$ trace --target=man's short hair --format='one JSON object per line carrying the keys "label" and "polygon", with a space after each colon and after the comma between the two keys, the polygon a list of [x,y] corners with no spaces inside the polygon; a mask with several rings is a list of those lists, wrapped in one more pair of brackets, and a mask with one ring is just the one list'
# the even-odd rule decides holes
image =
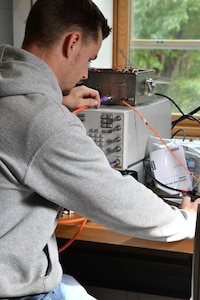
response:
{"label": "man's short hair", "polygon": [[110,33],[111,29],[108,25],[107,21],[102,13],[92,0],[37,0],[31,9],[27,19],[24,40],[22,46],[24,48],[32,43],[36,43],[41,46],[46,47],[50,46],[57,42],[64,33],[76,30],[82,31],[83,42],[87,43],[88,40],[92,38],[96,42],[99,36],[99,30],[101,30],[103,39],[105,39]]}

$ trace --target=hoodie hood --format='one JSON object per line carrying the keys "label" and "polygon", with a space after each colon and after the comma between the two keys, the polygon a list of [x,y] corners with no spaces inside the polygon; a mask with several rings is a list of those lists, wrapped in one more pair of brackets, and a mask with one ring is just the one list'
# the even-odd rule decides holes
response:
{"label": "hoodie hood", "polygon": [[[8,45],[0,45],[0,97],[3,97],[15,95],[21,95],[37,93],[45,94],[46,96],[58,98],[58,92],[60,89],[60,95],[62,100],[62,93],[58,84],[58,82],[53,72],[45,62],[40,59],[36,56],[22,49],[18,48]],[[45,91],[41,88],[45,86]]]}

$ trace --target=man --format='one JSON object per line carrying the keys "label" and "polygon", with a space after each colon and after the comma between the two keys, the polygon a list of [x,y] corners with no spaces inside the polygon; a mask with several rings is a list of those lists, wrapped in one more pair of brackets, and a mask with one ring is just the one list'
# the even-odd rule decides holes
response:
{"label": "man", "polygon": [[84,127],[81,122],[71,111],[76,107],[84,104],[99,107],[99,96],[96,91],[83,87],[73,87],[83,78],[88,77],[88,63],[97,57],[103,39],[109,35],[110,29],[103,15],[91,0],[38,0],[32,8],[27,21],[24,41],[21,50],[7,45],[0,46],[0,178],[0,298],[6,299],[14,297],[20,299],[93,299],[72,277],[62,275],[54,232],[63,208],[69,209],[109,228],[127,235],[156,240],[171,241],[193,237],[195,225],[197,206],[200,198],[191,204],[189,196],[184,199],[180,209],[167,205],[151,191],[130,176],[123,176],[117,171],[111,168],[103,152],[87,135]]}

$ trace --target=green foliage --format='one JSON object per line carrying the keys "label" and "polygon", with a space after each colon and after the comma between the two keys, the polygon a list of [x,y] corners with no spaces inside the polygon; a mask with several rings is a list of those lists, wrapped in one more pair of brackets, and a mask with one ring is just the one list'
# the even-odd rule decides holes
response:
{"label": "green foliage", "polygon": [[[200,105],[200,76],[195,79],[188,79],[184,77],[179,77],[174,80],[171,85],[162,85],[162,86],[158,84],[156,88],[156,92],[161,93],[170,97],[179,107],[185,114],[189,113]],[[175,105],[172,105],[172,112],[179,112]]]}
{"label": "green foliage", "polygon": [[[199,50],[194,50],[140,49],[135,50],[131,50],[130,57],[131,64],[140,69],[155,69],[157,77],[165,77],[172,79],[172,84],[168,85],[158,86],[158,92],[164,92],[176,102],[185,113],[189,112],[199,106],[200,90],[200,74],[199,70],[200,60],[200,54]],[[133,0],[133,19],[132,26],[133,38],[138,39],[151,39],[155,40],[180,39],[200,39],[200,33],[199,29],[200,19],[200,0]],[[177,109],[173,107],[173,112]]]}
{"label": "green foliage", "polygon": [[199,39],[199,32],[197,24],[200,22],[200,0],[133,0],[133,9],[134,21],[132,25],[133,26],[134,38],[138,39]]}

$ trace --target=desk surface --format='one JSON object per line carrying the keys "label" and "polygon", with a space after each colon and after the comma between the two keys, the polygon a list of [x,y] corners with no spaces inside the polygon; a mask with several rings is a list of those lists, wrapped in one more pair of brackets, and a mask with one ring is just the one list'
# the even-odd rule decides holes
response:
{"label": "desk surface", "polygon": [[[162,242],[140,239],[124,235],[110,230],[102,226],[88,220],[84,227],[77,237],[76,240],[86,241],[116,245],[136,247],[148,249],[152,249],[170,251],[193,254],[193,239],[185,240],[174,242]],[[58,224],[56,231],[56,237],[61,238],[71,239],[78,229],[81,223],[82,222],[67,223],[68,220],[76,220],[81,217],[76,214],[71,214],[63,216],[62,221],[66,219],[66,224]]]}

